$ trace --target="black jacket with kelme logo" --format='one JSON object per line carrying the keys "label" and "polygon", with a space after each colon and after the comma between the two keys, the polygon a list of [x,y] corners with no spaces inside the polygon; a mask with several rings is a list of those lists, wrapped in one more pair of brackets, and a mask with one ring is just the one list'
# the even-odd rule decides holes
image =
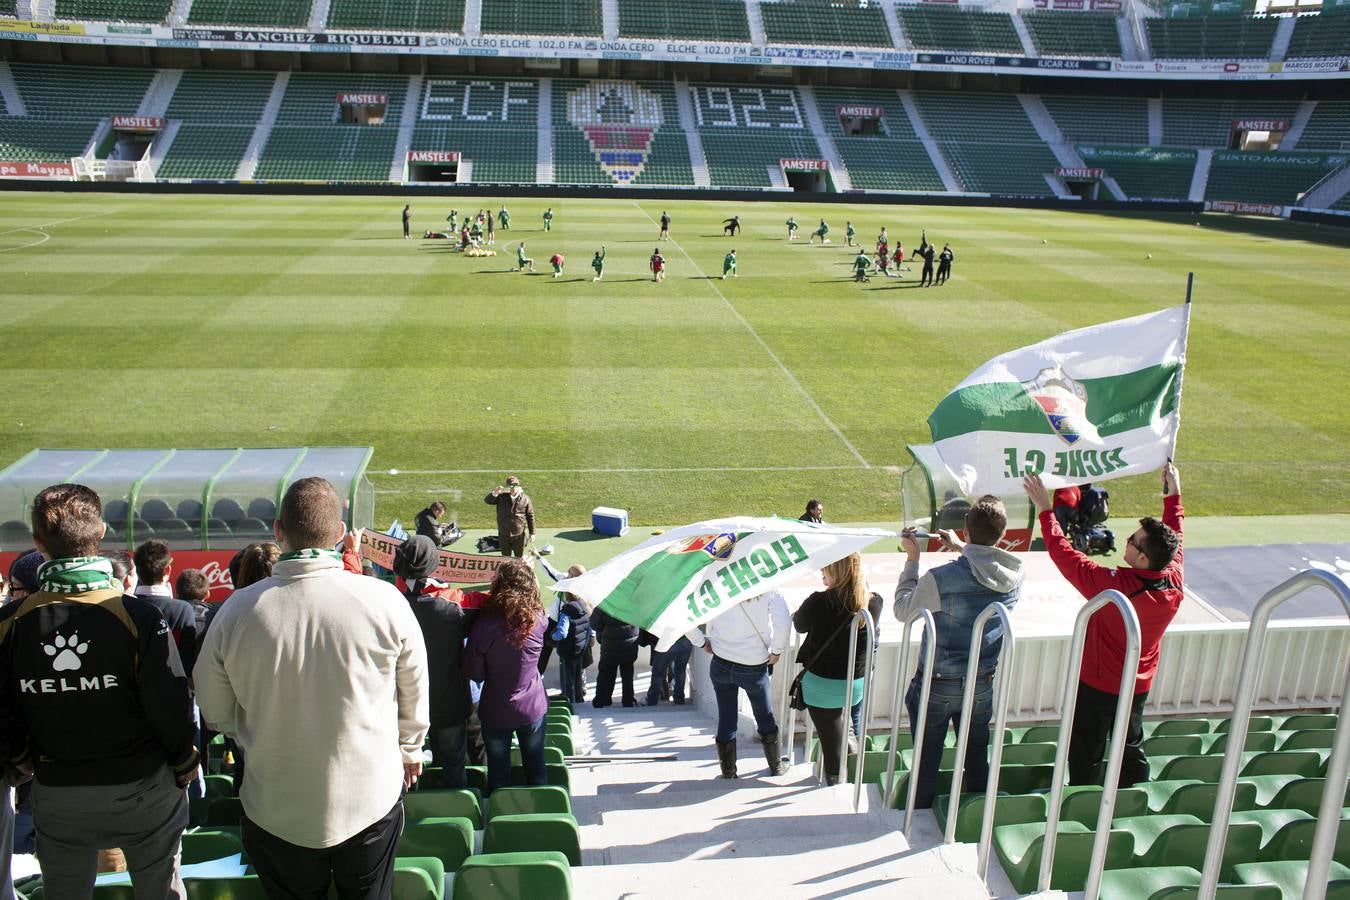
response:
{"label": "black jacket with kelme logo", "polygon": [[0,758],[7,763],[32,762],[37,779],[47,786],[121,785],[151,775],[167,763],[178,775],[196,768],[189,686],[170,629],[152,603],[110,589],[65,595],[40,592],[0,610],[0,687],[4,700],[0,712]]}

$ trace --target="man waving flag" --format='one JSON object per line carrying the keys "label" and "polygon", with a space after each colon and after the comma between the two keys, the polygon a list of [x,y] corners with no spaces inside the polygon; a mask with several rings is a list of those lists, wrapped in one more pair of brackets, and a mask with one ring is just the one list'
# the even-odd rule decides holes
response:
{"label": "man waving flag", "polygon": [[584,598],[624,622],[643,628],[659,636],[658,651],[665,651],[687,631],[723,613],[740,602],[770,591],[895,534],[884,530],[847,528],[783,518],[732,517],[690,524],[657,535],[580,576],[559,581],[554,589]]}
{"label": "man waving flag", "polygon": [[1020,492],[1023,475],[1040,474],[1048,488],[1102,481],[1159,469],[1172,455],[1179,423],[1179,406],[1189,309],[1188,305],[1071,331],[996,357],[971,374],[940,402],[927,421],[938,453],[966,495],[1012,495]]}

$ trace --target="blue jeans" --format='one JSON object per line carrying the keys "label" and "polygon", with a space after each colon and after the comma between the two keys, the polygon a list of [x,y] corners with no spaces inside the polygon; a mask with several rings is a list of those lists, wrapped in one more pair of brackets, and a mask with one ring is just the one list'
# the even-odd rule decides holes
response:
{"label": "blue jeans", "polygon": [[467,787],[465,767],[467,762],[467,722],[456,726],[432,729],[429,734],[432,754],[433,765],[442,768],[446,788],[455,789]]}
{"label": "blue jeans", "polygon": [[778,729],[770,700],[770,679],[767,663],[755,666],[749,666],[730,662],[714,655],[710,665],[710,676],[718,708],[718,725],[715,739],[720,742],[736,740],[738,717],[738,690],[744,690],[750,701],[758,732],[762,735],[774,734]]}
{"label": "blue jeans", "polygon": [[[949,724],[959,728],[964,678],[943,678],[933,677],[930,693],[921,756],[917,764],[918,780],[915,808],[927,808],[932,806],[936,794],[940,761]],[[984,791],[987,785],[989,766],[987,755],[993,706],[993,677],[992,673],[977,677],[967,750],[964,762],[963,793]],[[906,705],[910,719],[911,736],[915,737],[922,678],[916,674],[906,693]]]}
{"label": "blue jeans", "polygon": [[667,673],[673,668],[674,684],[672,696],[675,702],[683,702],[685,695],[688,663],[693,649],[692,643],[685,637],[681,637],[668,652],[653,654],[651,683],[646,698],[647,705],[654,706],[659,702]]}
{"label": "blue jeans", "polygon": [[497,730],[484,727],[482,733],[488,765],[488,785],[489,793],[497,788],[509,786],[512,782],[511,761],[512,734],[519,742],[527,785],[547,785],[547,774],[544,751],[545,741],[545,716],[541,716],[537,721],[511,730]]}

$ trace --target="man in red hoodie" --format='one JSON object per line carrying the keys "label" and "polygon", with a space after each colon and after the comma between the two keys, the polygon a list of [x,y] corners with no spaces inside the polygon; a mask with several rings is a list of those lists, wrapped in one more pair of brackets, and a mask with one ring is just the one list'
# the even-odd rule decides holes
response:
{"label": "man in red hoodie", "polygon": [[[1053,515],[1050,495],[1038,475],[1028,475],[1023,485],[1036,508],[1047,552],[1063,576],[1087,599],[1111,588],[1120,591],[1130,600],[1138,616],[1141,633],[1141,653],[1125,743],[1119,786],[1127,787],[1148,779],[1148,763],[1141,746],[1143,708],[1158,666],[1161,639],[1183,600],[1182,507],[1177,469],[1169,462],[1163,473],[1164,509],[1162,521],[1145,516],[1124,549],[1124,566],[1107,569],[1073,548]],[[1110,606],[1095,613],[1088,624],[1068,756],[1071,785],[1100,783],[1099,769],[1116,710],[1124,661],[1125,639],[1122,617]]]}

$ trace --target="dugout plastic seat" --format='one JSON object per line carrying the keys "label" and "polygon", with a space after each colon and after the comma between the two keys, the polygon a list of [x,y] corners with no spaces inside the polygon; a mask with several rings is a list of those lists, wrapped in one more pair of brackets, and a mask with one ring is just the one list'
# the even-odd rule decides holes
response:
{"label": "dugout plastic seat", "polygon": [[211,510],[212,517],[222,520],[231,525],[246,517],[244,510],[237,501],[232,498],[220,498],[213,503]]}
{"label": "dugout plastic seat", "polygon": [[233,523],[232,527],[235,535],[242,538],[248,538],[260,540],[270,540],[273,536],[272,526],[260,519],[251,517],[245,517]]}
{"label": "dugout plastic seat", "polygon": [[[1028,794],[1014,795],[1000,794],[995,798],[994,815],[994,827],[1017,824],[1044,823],[1047,816],[1047,796],[1043,794]],[[972,843],[978,841],[985,807],[985,795],[981,793],[963,794],[958,806],[955,838],[957,842]],[[939,827],[945,834],[950,798],[950,794],[935,796],[933,808]]]}
{"label": "dugout plastic seat", "polygon": [[554,785],[542,786],[513,786],[500,789],[494,793],[488,806],[487,815],[489,820],[500,815],[513,815],[534,813],[571,814],[572,809],[568,793],[561,787]]}
{"label": "dugout plastic seat", "polygon": [[121,524],[125,522],[128,516],[129,509],[129,505],[125,500],[119,499],[115,499],[105,502],[103,509],[103,514],[105,521]]}
{"label": "dugout plastic seat", "polygon": [[484,828],[483,849],[486,854],[544,850],[560,851],[574,867],[581,865],[580,835],[576,820],[570,813],[528,813],[496,816],[489,819]]}
{"label": "dugout plastic seat", "polygon": [[398,857],[433,857],[439,860],[446,871],[455,872],[474,851],[474,826],[469,819],[460,817],[437,817],[411,821],[405,824],[396,852]]}
{"label": "dugout plastic seat", "polygon": [[156,523],[155,531],[158,538],[171,542],[197,542],[197,536],[192,526],[180,519],[172,517]]}
{"label": "dugout plastic seat", "polygon": [[190,878],[184,880],[188,900],[269,900],[258,875],[243,875],[230,877],[212,878]]}
{"label": "dugout plastic seat", "polygon": [[24,523],[16,520],[9,520],[0,525],[0,544],[29,544],[32,536],[28,526]]}
{"label": "dugout plastic seat", "polygon": [[[1271,883],[1279,887],[1285,900],[1301,900],[1307,879],[1308,861],[1264,861],[1240,864],[1235,867],[1238,879],[1245,884]],[[1350,867],[1334,862],[1330,866],[1330,880],[1326,894],[1327,900],[1350,900]]]}
{"label": "dugout plastic seat", "polygon": [[154,497],[141,505],[140,516],[153,523],[173,518],[174,512],[165,501]]}
{"label": "dugout plastic seat", "polygon": [[566,856],[556,850],[475,855],[468,858],[453,881],[452,900],[517,900],[524,897],[548,898],[552,900],[572,900],[570,872]]}
{"label": "dugout plastic seat", "polygon": [[175,512],[176,517],[191,522],[196,522],[200,520],[202,516],[204,508],[200,501],[192,499],[186,499],[178,502]]}
{"label": "dugout plastic seat", "polygon": [[267,521],[274,519],[276,516],[276,506],[274,500],[267,498],[255,498],[249,504],[247,511],[247,516]]}
{"label": "dugout plastic seat", "polygon": [[[1030,893],[1036,890],[1045,832],[1044,823],[1001,826],[994,829],[993,844],[1005,872],[1018,893]],[[1092,830],[1076,822],[1062,822],[1059,827],[1050,887],[1057,890],[1078,891],[1083,889],[1091,856],[1094,835]],[[1107,839],[1105,862],[1106,868],[1122,868],[1132,864],[1133,836],[1128,832],[1112,828]]]}
{"label": "dugout plastic seat", "polygon": [[184,833],[182,837],[182,865],[188,865],[244,854],[242,841],[238,835],[220,831],[193,831]]}
{"label": "dugout plastic seat", "polygon": [[404,814],[406,822],[415,822],[429,818],[455,817],[467,819],[475,830],[481,828],[483,819],[481,802],[477,792],[466,789],[420,789],[407,794],[404,799]]}
{"label": "dugout plastic seat", "polygon": [[210,544],[215,544],[222,541],[227,541],[231,540],[233,536],[233,532],[229,525],[222,519],[212,517],[208,519],[207,528],[207,539]]}

